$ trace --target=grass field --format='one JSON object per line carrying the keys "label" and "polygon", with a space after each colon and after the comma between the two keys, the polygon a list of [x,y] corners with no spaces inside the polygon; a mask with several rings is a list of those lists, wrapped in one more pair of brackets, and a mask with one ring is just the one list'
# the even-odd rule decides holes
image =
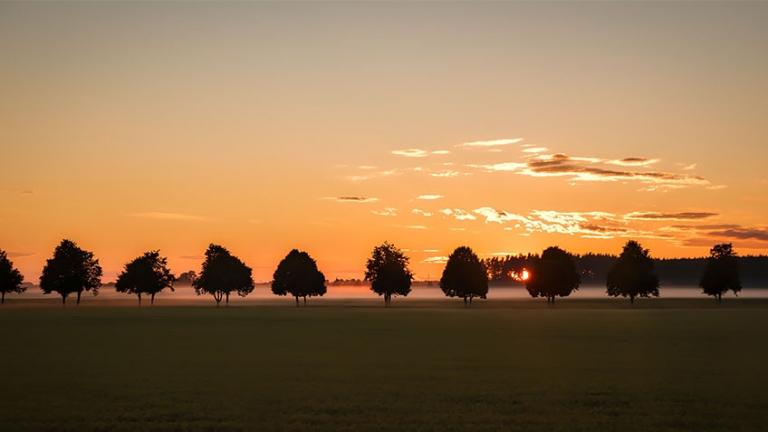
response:
{"label": "grass field", "polygon": [[308,429],[341,430],[764,430],[768,424],[768,300],[730,300],[718,308],[711,299],[645,300],[632,310],[625,300],[562,301],[550,310],[540,301],[479,302],[467,311],[457,302],[412,302],[401,308],[395,299],[393,308],[384,309],[379,301],[326,302],[322,307],[262,306],[224,308],[202,307],[5,307],[0,310],[0,430],[285,430]]}

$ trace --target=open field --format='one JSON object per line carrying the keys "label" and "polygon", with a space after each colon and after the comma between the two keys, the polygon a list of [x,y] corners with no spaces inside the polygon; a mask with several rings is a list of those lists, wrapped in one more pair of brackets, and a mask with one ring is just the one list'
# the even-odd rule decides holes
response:
{"label": "open field", "polygon": [[479,302],[466,311],[458,301],[394,301],[392,309],[384,309],[380,300],[335,300],[296,309],[285,297],[266,306],[219,308],[207,306],[127,307],[129,299],[106,307],[33,307],[36,301],[10,302],[0,309],[0,371],[0,430],[51,429],[84,430],[188,429],[249,430],[339,429],[394,430],[474,429],[478,430],[764,430],[768,418],[768,299],[727,299],[720,308],[710,298],[639,300],[633,310],[625,299],[560,300],[552,310],[541,300]]}

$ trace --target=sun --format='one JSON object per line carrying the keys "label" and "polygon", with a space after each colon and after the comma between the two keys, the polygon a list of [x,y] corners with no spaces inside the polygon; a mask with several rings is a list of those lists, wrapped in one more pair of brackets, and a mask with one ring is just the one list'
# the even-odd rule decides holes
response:
{"label": "sun", "polygon": [[518,281],[525,281],[529,279],[530,275],[530,274],[527,269],[523,269],[520,273],[513,271],[512,270],[509,274],[511,278],[512,279]]}

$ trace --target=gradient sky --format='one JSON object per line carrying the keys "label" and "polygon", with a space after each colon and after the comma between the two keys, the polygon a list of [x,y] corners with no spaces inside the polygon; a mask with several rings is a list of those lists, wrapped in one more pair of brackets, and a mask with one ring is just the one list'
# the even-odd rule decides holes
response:
{"label": "gradient sky", "polygon": [[364,264],[374,246],[386,240],[408,251],[417,278],[439,277],[445,257],[457,246],[468,245],[481,255],[536,252],[555,244],[575,253],[618,253],[628,239],[638,240],[657,257],[704,256],[715,242],[732,242],[740,254],[768,253],[768,3],[451,2],[387,3],[178,3],[1,3],[0,19],[0,244],[29,281],[36,282],[44,263],[62,238],[70,238],[99,257],[108,282],[126,262],[147,250],[160,249],[174,271],[199,270],[205,248],[212,242],[222,244],[254,268],[256,281],[268,281],[277,264],[293,247],[309,251],[328,278],[362,277]]}

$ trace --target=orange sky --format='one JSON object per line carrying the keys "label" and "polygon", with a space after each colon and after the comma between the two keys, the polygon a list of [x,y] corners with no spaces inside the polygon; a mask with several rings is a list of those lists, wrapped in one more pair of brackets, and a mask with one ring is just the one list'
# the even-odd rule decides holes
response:
{"label": "orange sky", "polygon": [[110,281],[127,261],[150,249],[160,249],[176,272],[199,268],[206,245],[220,242],[254,268],[256,280],[268,281],[279,260],[295,247],[309,252],[329,278],[362,277],[364,263],[374,246],[386,240],[408,251],[417,278],[439,277],[445,257],[457,246],[468,245],[483,257],[506,253],[538,252],[553,244],[574,252],[617,252],[629,238],[639,240],[655,257],[704,256],[716,242],[732,242],[740,254],[768,253],[768,142],[768,80],[768,4],[448,3],[214,3],[0,3],[0,204],[0,245],[30,281],[36,282],[45,260],[64,237],[97,254]]}

